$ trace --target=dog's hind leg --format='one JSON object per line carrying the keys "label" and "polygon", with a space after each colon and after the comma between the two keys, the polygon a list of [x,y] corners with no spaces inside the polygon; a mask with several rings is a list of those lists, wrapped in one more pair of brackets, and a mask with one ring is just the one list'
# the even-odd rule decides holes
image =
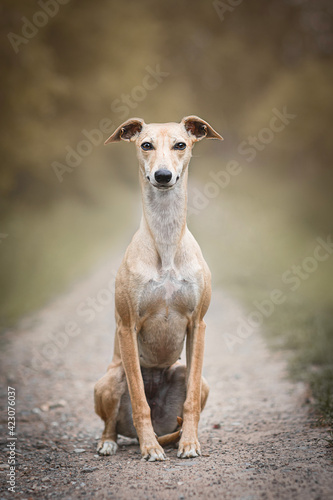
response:
{"label": "dog's hind leg", "polygon": [[107,373],[96,383],[94,390],[95,410],[104,422],[105,426],[101,439],[98,444],[97,451],[102,455],[111,455],[116,453],[117,447],[117,434],[116,430],[117,420],[121,400],[123,395],[126,390],[126,379],[124,369],[122,364],[120,358],[115,357],[108,369]]}

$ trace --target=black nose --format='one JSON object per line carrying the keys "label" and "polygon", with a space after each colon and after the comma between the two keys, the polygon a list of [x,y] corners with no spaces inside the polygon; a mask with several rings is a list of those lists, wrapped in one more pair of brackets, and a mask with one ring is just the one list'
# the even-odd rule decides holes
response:
{"label": "black nose", "polygon": [[166,184],[170,181],[172,177],[172,173],[169,170],[165,169],[160,169],[155,172],[155,179],[158,183],[162,184]]}

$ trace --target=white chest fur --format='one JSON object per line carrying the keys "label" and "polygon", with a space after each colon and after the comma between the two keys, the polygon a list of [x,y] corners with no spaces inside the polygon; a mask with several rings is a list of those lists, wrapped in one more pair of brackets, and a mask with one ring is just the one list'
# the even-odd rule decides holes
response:
{"label": "white chest fur", "polygon": [[166,317],[173,311],[188,317],[192,313],[196,306],[199,299],[199,285],[194,281],[190,281],[184,278],[177,277],[174,270],[169,270],[161,273],[158,279],[150,279],[143,287],[139,303],[139,316],[144,316],[148,313],[151,315],[163,313]]}

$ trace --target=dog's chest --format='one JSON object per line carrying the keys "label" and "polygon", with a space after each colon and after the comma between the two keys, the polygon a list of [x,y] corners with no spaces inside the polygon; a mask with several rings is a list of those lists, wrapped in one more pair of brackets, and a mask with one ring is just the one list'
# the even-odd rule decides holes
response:
{"label": "dog's chest", "polygon": [[140,295],[139,306],[139,315],[140,317],[155,313],[162,313],[166,316],[173,312],[183,315],[187,315],[193,312],[198,304],[199,296],[199,285],[194,279],[190,280],[186,278],[179,278],[172,272],[169,271],[156,279],[151,279],[142,287],[142,291]]}
{"label": "dog's chest", "polygon": [[141,320],[141,325],[138,334],[138,344],[141,366],[148,367],[165,367],[170,366],[179,359],[182,351],[188,323],[200,300],[200,287],[196,280],[176,277],[175,273],[170,271],[154,279],[150,279],[142,286],[139,303],[139,316]]}

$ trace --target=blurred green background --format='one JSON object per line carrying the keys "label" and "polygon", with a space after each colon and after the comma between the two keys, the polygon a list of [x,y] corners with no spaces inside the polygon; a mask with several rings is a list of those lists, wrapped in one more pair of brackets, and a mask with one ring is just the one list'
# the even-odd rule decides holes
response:
{"label": "blurred green background", "polygon": [[[1,1],[1,46],[1,205],[0,244],[1,307],[3,330],[63,291],[118,248],[124,248],[139,219],[138,207],[140,202],[134,146],[123,143],[104,148],[102,144],[114,128],[131,115],[144,118],[146,122],[177,121],[191,113],[202,117],[224,136],[225,141],[204,141],[196,146],[190,168],[189,203],[192,208],[188,224],[199,241],[213,273],[215,287],[221,286],[252,312],[254,300],[263,301],[274,288],[281,288],[288,298],[265,322],[264,329],[272,345],[288,349],[292,374],[311,383],[322,420],[332,419],[333,351],[333,256],[325,260],[293,292],[280,281],[284,273],[313,254],[318,236],[326,240],[332,232],[333,142],[331,136],[333,112],[333,6],[331,1],[284,0],[160,2],[150,0],[121,2],[101,0]],[[206,187],[232,160],[238,162],[241,172],[224,186]],[[279,132],[266,132],[275,110],[295,115]],[[255,141],[255,155],[244,152],[244,144]]]}

